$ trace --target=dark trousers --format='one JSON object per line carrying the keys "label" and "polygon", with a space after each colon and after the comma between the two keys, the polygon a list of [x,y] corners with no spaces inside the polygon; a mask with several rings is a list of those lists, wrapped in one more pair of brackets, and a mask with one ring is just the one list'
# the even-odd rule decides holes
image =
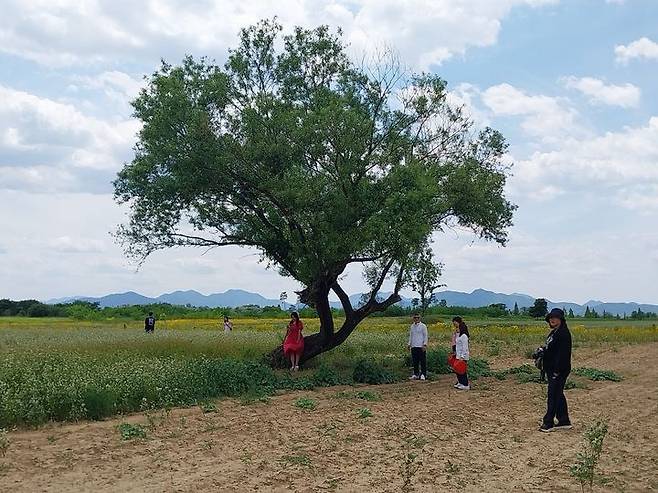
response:
{"label": "dark trousers", "polygon": [[459,383],[465,386],[468,386],[469,384],[467,373],[465,373],[462,375],[457,374],[457,378],[458,382]]}
{"label": "dark trousers", "polygon": [[555,425],[554,421],[556,417],[559,425],[570,424],[567,402],[564,393],[564,387],[569,373],[562,373],[556,376],[551,371],[547,375],[548,379],[547,412],[543,419],[543,424],[550,427]]}
{"label": "dark trousers", "polygon": [[[420,375],[421,374],[427,376],[427,367],[426,352],[420,347],[411,347],[412,364],[413,362],[414,375]],[[421,373],[419,374],[419,365],[420,367]]]}

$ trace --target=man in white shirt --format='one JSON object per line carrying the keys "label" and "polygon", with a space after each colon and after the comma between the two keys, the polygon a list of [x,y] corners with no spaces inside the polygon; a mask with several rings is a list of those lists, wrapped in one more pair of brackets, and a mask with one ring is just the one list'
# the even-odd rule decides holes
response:
{"label": "man in white shirt", "polygon": [[[411,352],[414,371],[413,375],[409,378],[412,380],[426,380],[427,371],[426,354],[428,339],[428,331],[426,325],[421,322],[420,314],[413,314],[413,322],[410,327],[408,346]],[[419,365],[420,367],[420,374],[419,371]]]}

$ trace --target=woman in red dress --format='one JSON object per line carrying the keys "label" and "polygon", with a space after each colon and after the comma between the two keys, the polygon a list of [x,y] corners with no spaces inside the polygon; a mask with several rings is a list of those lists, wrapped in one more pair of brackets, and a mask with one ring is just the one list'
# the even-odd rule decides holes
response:
{"label": "woman in red dress", "polygon": [[291,320],[288,326],[286,336],[283,343],[283,347],[284,355],[290,358],[292,371],[299,371],[299,361],[304,350],[304,339],[302,334],[303,324],[297,312],[291,312]]}

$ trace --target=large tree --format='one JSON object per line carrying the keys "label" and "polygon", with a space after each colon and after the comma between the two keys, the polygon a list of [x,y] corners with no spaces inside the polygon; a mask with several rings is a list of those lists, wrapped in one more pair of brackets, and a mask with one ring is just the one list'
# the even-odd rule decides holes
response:
{"label": "large tree", "polygon": [[[284,38],[276,21],[266,21],[242,30],[239,43],[223,67],[204,59],[185,58],[178,67],[163,63],[134,102],[135,116],[143,122],[133,161],[123,167],[114,184],[117,202],[130,204],[129,222],[119,227],[118,234],[128,254],[142,260],[156,250],[182,246],[215,247],[233,244],[258,249],[267,263],[303,284],[299,301],[315,308],[320,320],[320,332],[306,337],[304,361],[341,344],[363,319],[398,302],[414,257],[434,232],[456,225],[470,229],[482,238],[504,244],[514,208],[504,197],[506,144],[500,132],[488,128],[477,131],[461,109],[450,104],[445,82],[434,74],[408,75],[392,57],[382,57],[378,63],[358,65],[349,60],[340,35],[323,26],[310,30],[299,28]],[[341,277],[350,264],[362,264],[371,290],[364,304],[354,308],[341,285]],[[329,301],[331,290],[339,297],[346,314],[341,326],[336,328]],[[388,282],[394,289],[385,299],[377,295]]]}

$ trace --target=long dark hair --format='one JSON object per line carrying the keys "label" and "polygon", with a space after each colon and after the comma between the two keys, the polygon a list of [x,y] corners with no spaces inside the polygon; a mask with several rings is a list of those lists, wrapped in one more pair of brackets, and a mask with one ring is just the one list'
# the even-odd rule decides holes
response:
{"label": "long dark hair", "polygon": [[459,327],[459,334],[460,336],[464,334],[466,334],[466,336],[470,338],[470,337],[467,325],[464,323],[463,319],[459,316],[455,316],[452,320],[453,322],[457,322]]}
{"label": "long dark hair", "polygon": [[298,321],[299,323],[300,319],[298,312],[294,311],[292,312],[291,313],[291,317],[293,317],[297,323]]}

